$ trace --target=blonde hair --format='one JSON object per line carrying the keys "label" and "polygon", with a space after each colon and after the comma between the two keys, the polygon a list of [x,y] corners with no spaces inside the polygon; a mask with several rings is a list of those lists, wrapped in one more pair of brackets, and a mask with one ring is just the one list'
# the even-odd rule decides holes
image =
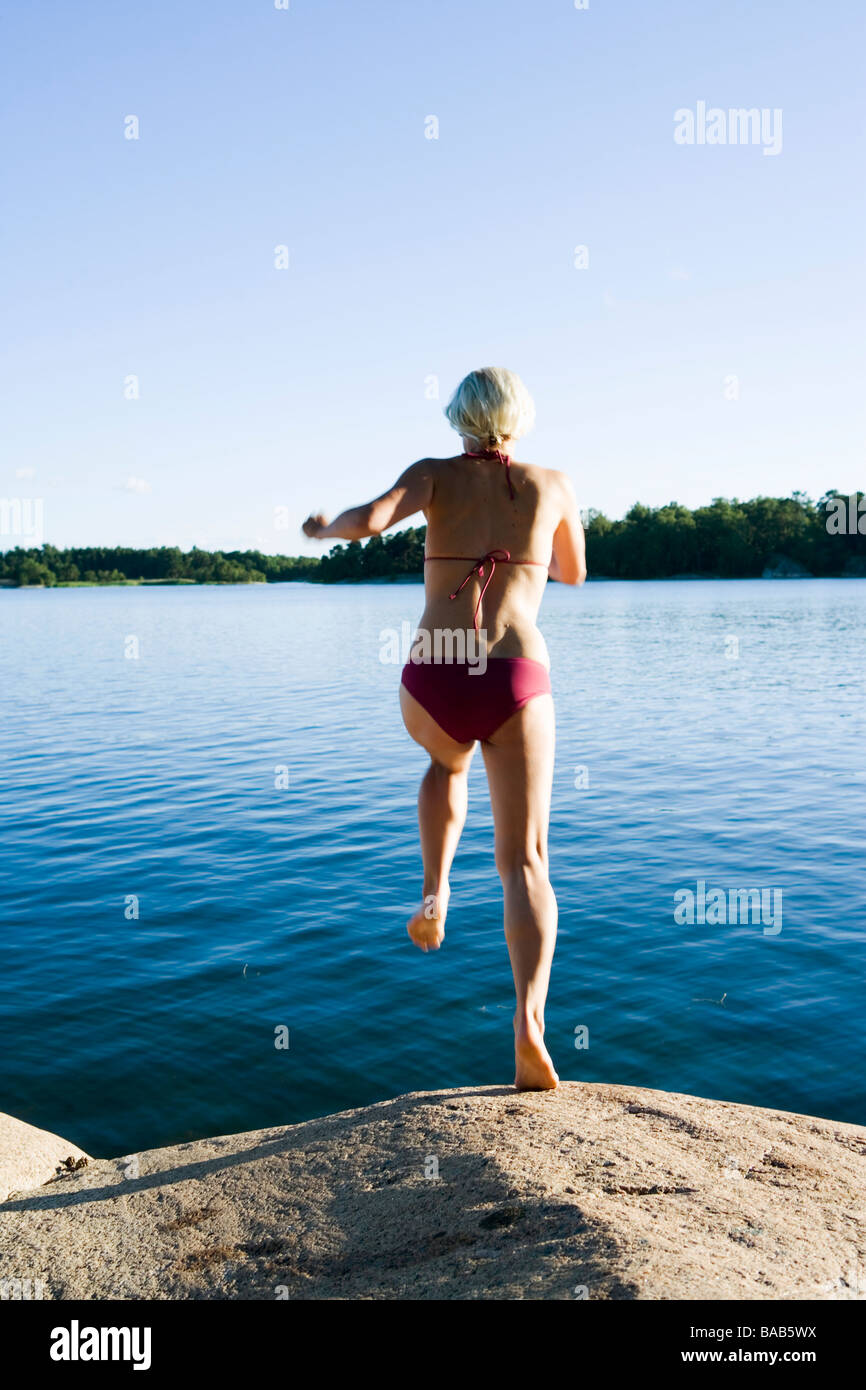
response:
{"label": "blonde hair", "polygon": [[518,439],[530,430],[535,418],[535,405],[527,389],[516,373],[504,368],[484,368],[472,372],[461,381],[444,411],[449,422],[460,435],[479,442],[484,448],[496,449],[507,439]]}

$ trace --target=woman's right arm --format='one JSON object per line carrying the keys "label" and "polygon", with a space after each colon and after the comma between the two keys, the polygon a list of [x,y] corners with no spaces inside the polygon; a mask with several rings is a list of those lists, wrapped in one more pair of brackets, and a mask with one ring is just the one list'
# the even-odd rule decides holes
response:
{"label": "woman's right arm", "polygon": [[310,538],[321,540],[334,539],[357,540],[381,534],[385,530],[419,511],[425,511],[433,497],[433,460],[423,459],[407,468],[391,489],[371,502],[344,511],[329,524],[323,515],[311,515],[303,524],[302,531]]}
{"label": "woman's right arm", "polygon": [[574,491],[570,479],[563,473],[558,473],[562,489],[562,517],[554,533],[551,564],[548,572],[552,579],[570,585],[581,585],[586,577],[585,536]]}

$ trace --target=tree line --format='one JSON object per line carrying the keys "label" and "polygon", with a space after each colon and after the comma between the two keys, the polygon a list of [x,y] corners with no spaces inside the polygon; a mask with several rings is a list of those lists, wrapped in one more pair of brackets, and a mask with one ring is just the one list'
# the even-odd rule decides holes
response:
{"label": "tree line", "polygon": [[[813,576],[866,575],[866,494],[845,495],[833,490],[815,502],[799,492],[786,499],[759,497],[746,502],[717,498],[710,505],[692,510],[673,502],[653,509],[636,503],[622,520],[612,521],[596,510],[586,515],[588,571],[595,578],[650,579],[686,574],[726,578],[758,577],[781,558]],[[389,580],[422,575],[426,527],[414,527],[389,535],[337,545],[322,557],[271,555],[255,550],[216,552],[195,548],[185,552],[176,547],[140,549],[120,547],[16,548],[0,553],[0,583],[17,586],[70,584],[287,582],[300,580],[323,583]]]}
{"label": "tree line", "polygon": [[612,522],[599,512],[589,512],[587,527],[588,570],[599,577],[631,579],[664,578],[686,573],[710,577],[733,578],[759,577],[781,557],[817,577],[866,574],[866,498],[860,492],[848,497],[833,489],[816,502],[799,492],[785,499],[760,497],[744,502],[717,497],[710,505],[690,510],[674,502],[653,509],[636,503],[622,520]]}

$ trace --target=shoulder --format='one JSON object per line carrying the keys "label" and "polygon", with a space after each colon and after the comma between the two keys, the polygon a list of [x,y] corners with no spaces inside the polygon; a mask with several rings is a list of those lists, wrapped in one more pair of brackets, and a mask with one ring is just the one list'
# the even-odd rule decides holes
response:
{"label": "shoulder", "polygon": [[442,473],[447,468],[453,468],[456,463],[460,463],[461,455],[457,455],[451,459],[418,459],[417,463],[410,464],[414,468],[420,468],[426,473]]}
{"label": "shoulder", "polygon": [[399,476],[391,491],[396,492],[410,492],[414,495],[427,495],[431,493],[437,470],[438,460],[427,458],[422,458],[408,465]]}
{"label": "shoulder", "polygon": [[414,462],[405,469],[402,477],[406,478],[410,476],[421,477],[431,476],[441,472],[449,466],[454,464],[457,460],[453,458],[441,458],[425,457]]}
{"label": "shoulder", "polygon": [[449,476],[453,477],[456,471],[459,475],[459,465],[461,461],[460,457],[441,458],[425,457],[410,465],[405,471],[400,480],[401,485],[424,486],[432,496],[433,490],[437,484],[445,484]]}
{"label": "shoulder", "polygon": [[579,505],[572,480],[568,473],[557,469],[536,467],[531,470],[535,476],[535,484],[538,490],[539,499],[543,499],[546,510],[552,515],[555,526],[566,520],[575,525],[579,518]]}
{"label": "shoulder", "polygon": [[559,470],[547,470],[551,480],[551,490],[566,516],[574,516],[577,508],[577,498],[571,477],[566,472]]}
{"label": "shoulder", "polygon": [[411,501],[416,509],[425,511],[432,504],[437,488],[442,482],[449,467],[456,463],[456,459],[443,459],[424,457],[409,465],[402,473],[390,491],[391,495],[400,496]]}
{"label": "shoulder", "polygon": [[522,466],[528,475],[534,480],[541,491],[567,499],[571,499],[575,496],[572,482],[568,474],[563,471],[539,466],[526,464]]}
{"label": "shoulder", "polygon": [[572,497],[575,495],[572,481],[568,474],[562,470],[546,470],[550,478],[552,485],[565,495]]}

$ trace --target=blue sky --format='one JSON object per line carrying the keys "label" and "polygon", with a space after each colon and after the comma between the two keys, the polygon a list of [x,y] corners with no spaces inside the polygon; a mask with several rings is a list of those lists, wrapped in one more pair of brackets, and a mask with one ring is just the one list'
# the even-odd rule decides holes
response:
{"label": "blue sky", "polygon": [[[582,504],[619,516],[636,500],[654,504],[864,487],[863,12],[860,4],[596,0],[441,0],[433,5],[380,0],[293,0],[287,12],[266,0],[19,6],[3,18],[6,215],[0,236],[6,272],[0,496],[44,498],[45,539],[55,544],[170,544],[319,553],[297,533],[308,510],[333,512],[383,490],[412,459],[456,451],[441,409],[459,378],[476,365],[507,365],[520,372],[536,399],[538,423],[516,456],[570,472]],[[698,105],[782,109],[783,150],[766,156],[759,145],[677,145],[673,113]],[[574,268],[575,246],[589,247],[589,267]],[[289,246],[289,269],[274,268],[278,245]],[[139,140],[124,138],[127,116],[139,118]],[[139,399],[124,399],[124,382],[137,376]],[[424,138],[428,116],[439,120],[438,139]],[[274,526],[278,507],[288,508],[288,529]]]}

